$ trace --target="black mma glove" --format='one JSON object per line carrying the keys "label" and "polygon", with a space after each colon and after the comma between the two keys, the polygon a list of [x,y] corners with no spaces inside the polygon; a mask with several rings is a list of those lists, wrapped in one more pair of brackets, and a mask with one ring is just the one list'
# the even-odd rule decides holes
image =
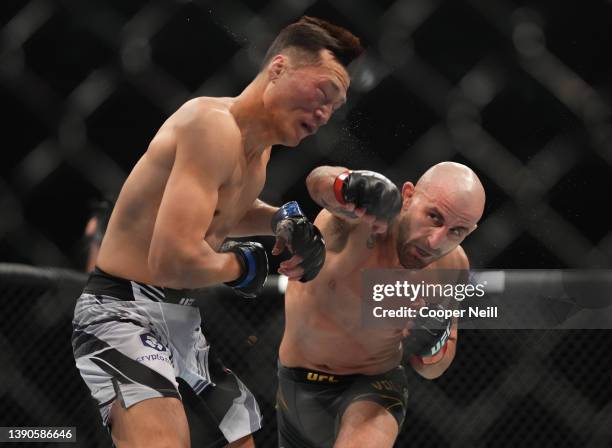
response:
{"label": "black mma glove", "polygon": [[[414,325],[409,335],[402,341],[405,358],[415,355],[421,357],[431,357],[446,349],[446,345],[451,333],[452,318],[424,317],[419,317],[414,321]],[[445,309],[439,304],[434,305],[430,305],[430,308]]]}
{"label": "black mma glove", "polygon": [[273,231],[276,237],[284,240],[289,247],[292,254],[300,256],[302,260],[298,266],[302,267],[304,271],[300,279],[301,282],[307,282],[315,278],[323,266],[325,259],[325,242],[318,228],[307,219],[296,202],[292,201],[283,205],[274,215],[271,223]]}
{"label": "black mma glove", "polygon": [[227,241],[221,247],[220,252],[233,252],[238,255],[238,259],[242,266],[242,274],[236,281],[224,283],[233,288],[236,293],[241,296],[247,298],[253,298],[260,294],[267,278],[268,272],[268,261],[266,252],[261,244],[254,242],[249,242]]}
{"label": "black mma glove", "polygon": [[372,171],[362,170],[356,171],[348,171],[341,174],[335,179],[334,186],[334,191],[336,199],[342,204],[351,203],[355,204],[355,208],[364,208],[366,214],[375,216],[378,219],[389,221],[393,218],[400,212],[402,203],[401,193],[395,184],[383,175]]}

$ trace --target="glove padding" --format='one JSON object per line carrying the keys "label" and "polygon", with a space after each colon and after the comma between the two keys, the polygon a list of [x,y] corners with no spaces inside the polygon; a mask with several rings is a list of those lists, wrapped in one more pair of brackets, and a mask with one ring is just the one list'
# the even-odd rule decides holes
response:
{"label": "glove padding", "polygon": [[298,266],[302,267],[304,272],[300,279],[301,282],[307,282],[314,279],[324,265],[325,257],[326,253],[324,240],[321,233],[318,228],[307,219],[296,202],[292,201],[282,206],[275,214],[272,220],[272,229],[276,237],[284,240],[292,253],[301,257],[302,260]]}
{"label": "glove padding", "polygon": [[341,204],[351,203],[355,204],[355,208],[360,208],[365,209],[365,214],[372,215],[381,220],[389,221],[396,216],[400,212],[402,203],[401,193],[395,184],[383,175],[372,171],[364,170],[358,170],[344,173],[337,177],[334,186],[334,191],[337,199]]}
{"label": "glove padding", "polygon": [[263,246],[256,242],[249,242],[227,241],[221,247],[220,252],[233,252],[238,255],[238,259],[242,266],[242,274],[236,281],[224,283],[233,288],[236,293],[241,296],[247,298],[254,298],[260,294],[267,278],[268,272],[268,260],[266,252]]}
{"label": "glove padding", "polygon": [[[451,334],[452,318],[424,317],[420,317],[414,320],[414,325],[409,334],[402,342],[405,357],[416,355],[420,357],[430,357],[436,355],[445,348]],[[430,308],[444,309],[441,304],[430,305]]]}

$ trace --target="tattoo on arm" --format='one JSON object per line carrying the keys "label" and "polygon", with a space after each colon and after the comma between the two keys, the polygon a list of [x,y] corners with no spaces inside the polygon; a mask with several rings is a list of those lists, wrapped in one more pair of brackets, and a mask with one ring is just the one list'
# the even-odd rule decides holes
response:
{"label": "tattoo on arm", "polygon": [[331,252],[341,252],[347,244],[350,231],[350,224],[336,217],[332,216],[326,225],[327,229],[323,232],[326,236],[326,241],[327,249]]}
{"label": "tattoo on arm", "polygon": [[369,249],[373,249],[377,240],[377,235],[375,234],[371,234],[366,242],[366,247]]}

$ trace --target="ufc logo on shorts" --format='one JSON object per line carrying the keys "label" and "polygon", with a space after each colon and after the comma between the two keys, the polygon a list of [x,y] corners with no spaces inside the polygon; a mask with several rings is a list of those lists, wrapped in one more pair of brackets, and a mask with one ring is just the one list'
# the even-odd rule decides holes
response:
{"label": "ufc logo on shorts", "polygon": [[179,302],[180,305],[190,306],[194,303],[195,299],[191,298],[181,298]]}
{"label": "ufc logo on shorts", "polygon": [[333,375],[330,375],[320,374],[312,372],[308,372],[307,377],[308,380],[313,381],[325,381],[333,383],[337,383],[339,381],[335,379]]}

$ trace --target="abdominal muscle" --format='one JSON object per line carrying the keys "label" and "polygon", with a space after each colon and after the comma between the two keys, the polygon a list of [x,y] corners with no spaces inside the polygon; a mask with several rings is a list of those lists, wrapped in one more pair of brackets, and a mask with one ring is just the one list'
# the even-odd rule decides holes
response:
{"label": "abdominal muscle", "polygon": [[294,283],[287,288],[285,303],[286,319],[286,327],[279,354],[281,364],[287,367],[297,367],[308,368],[335,374],[360,374],[373,375],[382,373],[392,369],[400,363],[402,356],[400,347],[401,330],[393,329],[376,329],[364,327],[361,322],[361,299],[360,292],[355,290],[354,285],[360,285],[361,272],[353,276],[349,276],[342,279],[331,278],[317,278],[316,282],[306,284]]}

